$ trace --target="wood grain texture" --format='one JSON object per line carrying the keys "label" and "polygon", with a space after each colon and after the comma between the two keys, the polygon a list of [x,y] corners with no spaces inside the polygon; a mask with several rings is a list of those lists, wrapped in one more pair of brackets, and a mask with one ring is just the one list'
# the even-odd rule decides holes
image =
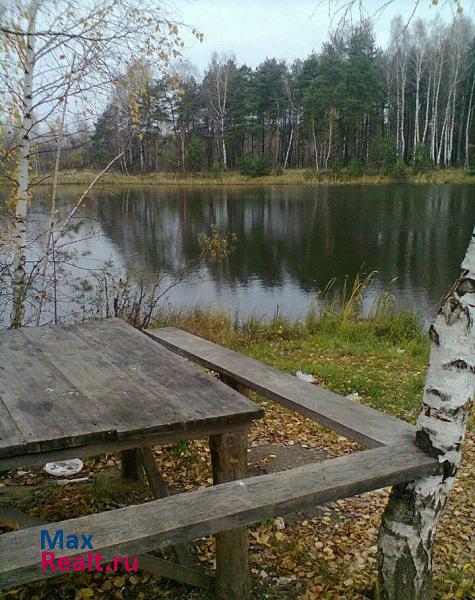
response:
{"label": "wood grain texture", "polygon": [[125,441],[180,434],[186,437],[191,428],[198,436],[200,430],[246,423],[263,415],[262,409],[186,360],[169,351],[119,319],[110,319],[79,326],[29,328],[0,332],[0,458],[79,447],[84,445]]}
{"label": "wood grain texture", "polygon": [[[243,526],[232,530],[219,532],[216,536],[216,585],[215,590],[217,600],[248,600],[250,596],[250,586],[248,556],[248,534],[247,527]],[[227,434],[211,436],[210,441],[210,446],[212,462],[213,480],[215,485],[245,478],[247,473],[247,431],[241,431]]]}
{"label": "wood grain texture", "polygon": [[292,376],[239,353],[227,349],[199,337],[175,328],[169,327],[149,330],[145,333],[167,348],[249,388],[268,398],[281,404],[369,448],[411,442],[415,437],[415,427],[407,423],[350,400],[319,386],[311,385]]}
{"label": "wood grain texture", "polygon": [[[231,482],[146,503],[48,525],[44,528],[53,533],[61,527],[68,534],[94,533],[93,545],[108,561],[115,555],[138,555],[156,548],[186,542],[195,538],[229,530],[290,512],[325,503],[382,487],[416,479],[439,472],[440,466],[436,460],[422,453],[413,446],[383,447],[271,474]],[[26,530],[0,535],[0,587],[9,587],[53,575],[41,571],[40,526]],[[61,550],[57,556],[74,556],[79,554],[74,550]]]}
{"label": "wood grain texture", "polygon": [[179,441],[205,438],[217,433],[233,432],[246,425],[204,425],[200,423],[193,423],[185,430],[158,433],[125,440],[109,440],[105,442],[91,443],[67,449],[59,449],[29,454],[24,454],[7,457],[0,457],[0,471],[36,465],[42,465],[47,462],[71,458],[73,453],[75,457],[87,457],[147,446],[172,443]]}
{"label": "wood grain texture", "polygon": [[[147,571],[157,576],[161,576],[172,579],[181,583],[201,588],[210,591],[214,590],[215,580],[213,576],[186,565],[178,564],[158,558],[153,555],[145,553],[139,556],[140,566],[141,570]],[[0,524],[15,530],[47,525],[47,522],[36,517],[33,517],[7,505],[0,505]]]}

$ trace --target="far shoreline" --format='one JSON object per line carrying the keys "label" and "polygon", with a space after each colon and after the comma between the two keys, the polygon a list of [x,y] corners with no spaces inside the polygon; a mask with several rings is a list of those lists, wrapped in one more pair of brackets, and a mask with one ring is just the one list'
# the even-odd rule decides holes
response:
{"label": "far shoreline", "polygon": [[[371,185],[424,184],[475,184],[475,177],[471,172],[461,168],[454,169],[434,170],[421,174],[414,174],[408,173],[406,177],[399,179],[381,174],[366,174],[360,177],[352,177],[345,173],[338,174],[321,172],[307,169],[290,169],[278,175],[272,174],[259,177],[253,177],[242,175],[236,171],[230,171],[217,174],[205,173],[191,173],[187,174],[168,172],[162,172],[139,175],[127,175],[121,172],[112,172],[105,174],[95,185],[142,186],[156,185],[189,186],[254,186],[258,187],[267,186],[311,186]],[[78,185],[89,184],[98,173],[94,171],[64,171],[59,174],[59,185]],[[37,185],[46,186],[52,186],[52,180],[45,180]]]}

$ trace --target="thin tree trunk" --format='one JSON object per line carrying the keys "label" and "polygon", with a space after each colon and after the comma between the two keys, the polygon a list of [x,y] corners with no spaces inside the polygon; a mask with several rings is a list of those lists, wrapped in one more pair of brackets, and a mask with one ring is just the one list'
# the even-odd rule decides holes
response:
{"label": "thin tree trunk", "polygon": [[329,133],[328,148],[326,157],[325,162],[325,170],[328,170],[328,167],[331,153],[332,143],[332,136],[333,122],[331,117],[330,116],[329,125]]}
{"label": "thin tree trunk", "polygon": [[446,157],[446,166],[450,166],[451,162],[452,162],[453,146],[455,123],[457,92],[457,87],[455,87],[453,94],[452,100],[451,115],[449,132],[448,145]]}
{"label": "thin tree trunk", "polygon": [[430,600],[433,568],[432,550],[437,524],[450,492],[461,458],[461,451],[468,418],[475,396],[475,328],[475,228],[462,267],[462,274],[442,304],[435,322],[430,328],[431,350],[422,405],[417,424],[416,443],[421,449],[437,458],[441,465],[440,474],[423,478],[417,481],[393,487],[383,518],[378,540],[380,589],[383,600]]}
{"label": "thin tree trunk", "polygon": [[317,142],[315,126],[314,118],[312,124],[313,143],[314,149],[314,157],[316,170],[318,171],[319,169],[318,153]]}
{"label": "thin tree trunk", "polygon": [[32,0],[27,11],[29,20],[26,38],[24,62],[23,103],[22,125],[20,131],[19,166],[18,189],[14,226],[15,234],[15,248],[13,264],[14,275],[13,284],[13,299],[11,315],[11,328],[18,328],[23,325],[25,310],[26,286],[26,227],[28,204],[31,138],[33,93],[33,80],[36,56],[34,50],[37,13],[41,0]]}
{"label": "thin tree trunk", "polygon": [[471,90],[469,100],[466,123],[465,132],[465,161],[464,165],[467,170],[469,167],[469,137],[471,121],[472,113],[473,100],[475,84],[475,75],[473,76]]}
{"label": "thin tree trunk", "polygon": [[416,89],[415,104],[414,127],[413,150],[413,159],[415,156],[416,148],[420,141],[419,115],[420,113],[420,85],[422,73],[422,57],[420,53],[417,58],[416,73]]}
{"label": "thin tree trunk", "polygon": [[288,161],[292,143],[294,130],[292,126],[291,128],[289,142],[286,153],[283,169],[285,170],[287,167]]}
{"label": "thin tree trunk", "polygon": [[432,79],[432,75],[430,72],[429,77],[428,86],[426,100],[426,105],[425,116],[424,129],[422,137],[422,144],[425,144],[427,134],[429,119],[430,99],[431,85]]}
{"label": "thin tree trunk", "polygon": [[436,63],[436,74],[438,73],[437,85],[434,86],[434,92],[432,112],[432,119],[431,142],[431,158],[433,163],[436,164],[436,148],[437,144],[438,124],[438,105],[442,75],[443,55],[441,52],[440,64],[438,68]]}
{"label": "thin tree trunk", "polygon": [[225,141],[224,132],[224,118],[221,125],[221,133],[222,149],[223,163],[223,167],[226,171],[227,167],[227,154]]}
{"label": "thin tree trunk", "polygon": [[400,120],[401,132],[400,136],[401,148],[401,158],[404,158],[405,154],[405,97],[406,86],[407,68],[407,59],[404,55],[404,61],[402,66],[401,79],[401,115]]}
{"label": "thin tree trunk", "polygon": [[180,127],[180,144],[181,156],[182,168],[182,172],[185,173],[186,169],[186,155],[185,148],[186,134],[184,124],[182,123]]}
{"label": "thin tree trunk", "polygon": [[65,119],[72,77],[76,58],[76,54],[73,54],[68,80],[63,102],[63,108],[58,131],[55,164],[53,179],[53,184],[51,200],[50,219],[50,229],[49,229],[41,273],[39,299],[35,320],[35,325],[38,326],[40,322],[43,304],[46,295],[45,284],[48,267],[48,259],[53,238],[56,209],[56,203],[60,162],[64,130]]}

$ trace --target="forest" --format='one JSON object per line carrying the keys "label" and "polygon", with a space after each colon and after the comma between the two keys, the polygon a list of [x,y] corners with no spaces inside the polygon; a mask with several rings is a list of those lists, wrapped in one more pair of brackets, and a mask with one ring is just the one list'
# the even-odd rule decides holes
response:
{"label": "forest", "polygon": [[[290,63],[270,57],[255,68],[238,64],[234,57],[214,54],[202,79],[192,73],[197,70],[184,63],[157,78],[152,64],[143,59],[129,65],[121,84],[116,85],[102,113],[95,119],[94,127],[82,125],[80,116],[66,137],[61,163],[64,169],[100,168],[123,151],[115,167],[127,174],[163,171],[198,172],[237,169],[248,175],[278,174],[287,168],[305,168],[338,171],[344,167],[356,176],[370,170],[390,174],[410,164],[417,172],[444,167],[468,167],[473,163],[475,135],[473,124],[475,81],[475,42],[473,22],[459,14],[449,23],[436,19],[430,22],[419,20],[408,23],[401,16],[392,21],[390,42],[384,50],[378,47],[370,20],[339,30],[316,53]],[[45,144],[37,159],[38,172],[51,170],[55,155],[53,142],[50,152]]]}

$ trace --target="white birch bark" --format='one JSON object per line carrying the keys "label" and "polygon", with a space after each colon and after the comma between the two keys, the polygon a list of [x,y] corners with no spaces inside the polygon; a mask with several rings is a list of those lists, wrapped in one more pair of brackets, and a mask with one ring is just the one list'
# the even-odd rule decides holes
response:
{"label": "white birch bark", "polygon": [[215,81],[213,84],[214,89],[211,90],[210,106],[214,121],[217,122],[220,134],[220,141],[223,165],[223,169],[227,170],[227,152],[225,136],[225,123],[227,111],[227,95],[228,91],[229,63],[220,64],[216,56],[215,60]]}
{"label": "white birch bark", "polygon": [[469,167],[469,139],[470,129],[472,114],[472,110],[474,93],[475,85],[475,74],[472,80],[472,84],[469,99],[468,109],[467,114],[465,132],[465,160],[464,165],[467,170]]}
{"label": "white birch bark", "polygon": [[19,169],[17,199],[14,225],[15,249],[13,261],[13,297],[11,315],[11,328],[18,328],[23,325],[25,310],[25,300],[27,283],[26,278],[26,228],[28,204],[31,141],[32,125],[33,82],[35,65],[35,37],[37,13],[41,0],[32,0],[27,10],[28,26],[25,43],[24,62],[24,73],[22,99],[22,120],[20,130],[19,157]]}
{"label": "white birch bark", "polygon": [[428,600],[431,596],[432,570],[432,548],[438,521],[452,487],[460,461],[467,421],[475,396],[475,228],[462,267],[462,274],[442,304],[434,324],[430,328],[431,349],[422,405],[417,424],[417,444],[420,448],[438,458],[441,465],[441,473],[393,488],[383,518],[378,540],[380,587],[381,597],[385,600]]}
{"label": "white birch bark", "polygon": [[329,163],[331,154],[332,144],[333,119],[333,109],[330,109],[329,114],[329,128],[328,143],[328,147],[327,154],[325,160],[325,170],[328,170]]}
{"label": "white birch bark", "polygon": [[313,118],[312,123],[313,144],[314,148],[314,155],[315,167],[318,172],[319,169],[319,163],[318,152],[317,141],[315,125],[315,121]]}
{"label": "white birch bark", "polygon": [[425,144],[427,133],[429,121],[430,98],[431,87],[432,79],[432,73],[430,73],[429,76],[427,94],[426,100],[425,115],[424,128],[422,138],[422,144]]}
{"label": "white birch bark", "polygon": [[437,165],[440,165],[442,158],[442,151],[445,150],[444,155],[444,164],[446,163],[450,134],[450,113],[454,95],[456,94],[456,90],[460,65],[460,56],[458,52],[454,62],[453,76],[447,97],[446,106],[444,114],[444,119],[437,156]]}
{"label": "white birch bark", "polygon": [[283,169],[286,170],[288,162],[290,152],[293,138],[294,130],[292,125],[291,129],[289,141],[287,148]]}
{"label": "white birch bark", "polygon": [[[293,102],[291,89],[289,81],[286,79],[285,83],[288,97],[289,107],[289,120],[291,129],[288,146],[287,147],[284,163],[283,170],[286,170],[290,154],[293,138],[294,133]],[[315,129],[314,132],[315,135]]]}
{"label": "white birch bark", "polygon": [[434,81],[437,80],[436,86],[434,84],[434,91],[432,108],[431,133],[431,158],[433,163],[436,164],[436,151],[438,132],[438,108],[443,66],[443,52],[441,52],[440,60],[436,64]]}
{"label": "white birch bark", "polygon": [[400,117],[400,154],[401,158],[404,158],[405,152],[405,103],[406,90],[407,68],[407,57],[406,48],[403,44],[402,53],[402,59],[400,65],[401,72],[400,83],[401,87],[400,98],[401,102]]}
{"label": "white birch bark", "polygon": [[418,49],[416,57],[416,84],[415,105],[414,126],[413,149],[413,156],[415,156],[416,148],[420,141],[420,125],[419,121],[420,117],[420,90],[423,68],[423,53],[422,49]]}

